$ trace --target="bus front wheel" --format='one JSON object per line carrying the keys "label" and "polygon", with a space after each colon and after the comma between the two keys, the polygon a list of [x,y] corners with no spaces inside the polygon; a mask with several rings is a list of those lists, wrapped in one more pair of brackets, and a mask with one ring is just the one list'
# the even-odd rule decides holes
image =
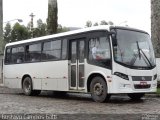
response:
{"label": "bus front wheel", "polygon": [[139,100],[146,94],[144,93],[129,93],[128,96],[133,100]]}
{"label": "bus front wheel", "polygon": [[90,87],[91,95],[93,100],[97,102],[106,102],[104,101],[109,100],[110,96],[107,92],[107,85],[103,78],[98,76],[99,77],[94,77],[91,82]]}

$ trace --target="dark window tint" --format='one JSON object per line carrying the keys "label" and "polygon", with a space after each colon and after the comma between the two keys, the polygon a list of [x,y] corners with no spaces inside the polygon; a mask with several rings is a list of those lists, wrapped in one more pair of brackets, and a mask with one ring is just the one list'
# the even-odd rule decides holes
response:
{"label": "dark window tint", "polygon": [[84,45],[85,47],[84,41],[80,41],[79,44],[79,61],[80,63],[84,62]]}
{"label": "dark window tint", "polygon": [[61,59],[61,40],[58,40],[54,41],[46,42],[43,44],[42,59],[43,60],[57,60]]}
{"label": "dark window tint", "polygon": [[71,61],[72,63],[76,63],[77,55],[77,42],[75,41],[71,43]]}
{"label": "dark window tint", "polygon": [[67,55],[67,40],[65,40],[67,39],[63,40],[62,47],[62,59],[66,59]]}
{"label": "dark window tint", "polygon": [[84,65],[79,65],[79,87],[84,87]]}
{"label": "dark window tint", "polygon": [[23,63],[24,61],[24,47],[14,47],[16,48],[12,48],[11,53],[11,62],[14,63]]}
{"label": "dark window tint", "polygon": [[26,47],[26,61],[28,62],[32,61],[30,62],[40,61],[41,57],[41,43],[36,44],[28,45]]}
{"label": "dark window tint", "polygon": [[6,64],[7,62],[7,64],[11,62],[11,49],[9,48],[7,49],[6,49],[5,62]]}
{"label": "dark window tint", "polygon": [[74,66],[71,66],[71,81],[70,86],[72,87],[76,87],[76,75],[77,77],[76,72],[76,65],[72,65]]}

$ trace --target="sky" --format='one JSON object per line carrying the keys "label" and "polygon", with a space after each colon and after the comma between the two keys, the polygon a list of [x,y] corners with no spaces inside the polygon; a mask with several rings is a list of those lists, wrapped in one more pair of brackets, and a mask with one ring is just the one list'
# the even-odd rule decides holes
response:
{"label": "sky", "polygon": [[[85,27],[86,21],[91,20],[93,23],[98,22],[98,23],[103,20],[108,21],[112,21],[115,25],[122,26],[127,24],[130,27],[141,29],[147,31],[150,35],[151,22],[150,15],[151,17],[150,6],[150,0],[57,0],[58,2],[58,23],[62,25],[62,26],[71,27]],[[48,9],[48,0],[3,0],[3,20],[4,22],[9,21],[15,19],[22,19],[23,21],[21,24],[27,25],[31,19],[29,15],[32,13],[35,15],[34,20],[35,25],[38,19],[42,19],[44,23],[46,21]],[[11,23],[13,24],[17,21],[13,21]]]}

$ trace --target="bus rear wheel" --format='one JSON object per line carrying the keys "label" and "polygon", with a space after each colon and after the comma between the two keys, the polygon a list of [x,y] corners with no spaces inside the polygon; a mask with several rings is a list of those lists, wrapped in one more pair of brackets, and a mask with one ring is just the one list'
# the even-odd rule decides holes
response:
{"label": "bus rear wheel", "polygon": [[92,98],[95,102],[101,102],[99,103],[104,102],[106,102],[104,101],[109,100],[110,96],[107,92],[107,85],[103,78],[98,76],[99,77],[94,77],[91,82],[90,87],[91,94]]}
{"label": "bus rear wheel", "polygon": [[139,100],[146,94],[144,93],[129,93],[128,96],[133,100]]}
{"label": "bus rear wheel", "polygon": [[41,90],[33,90],[32,83],[32,81],[30,77],[26,77],[25,79],[24,77],[23,84],[23,91],[25,95],[30,96],[35,95],[39,95],[41,92]]}

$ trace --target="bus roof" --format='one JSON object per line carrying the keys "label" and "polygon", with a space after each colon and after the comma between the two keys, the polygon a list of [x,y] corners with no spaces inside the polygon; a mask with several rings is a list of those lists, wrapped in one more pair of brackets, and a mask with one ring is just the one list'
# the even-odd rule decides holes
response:
{"label": "bus roof", "polygon": [[[43,40],[52,38],[61,37],[65,36],[72,35],[76,34],[81,33],[92,31],[99,30],[105,30],[109,31],[111,27],[113,28],[117,28],[130,29],[140,31],[140,30],[135,29],[127,27],[121,27],[106,25],[100,25],[102,26],[97,26],[85,28],[80,29],[66,32],[54,34],[53,35],[49,35],[41,37],[33,38],[19,41],[6,44],[6,47],[9,46],[21,44],[26,43],[34,42]],[[144,32],[143,30],[142,32]]]}

